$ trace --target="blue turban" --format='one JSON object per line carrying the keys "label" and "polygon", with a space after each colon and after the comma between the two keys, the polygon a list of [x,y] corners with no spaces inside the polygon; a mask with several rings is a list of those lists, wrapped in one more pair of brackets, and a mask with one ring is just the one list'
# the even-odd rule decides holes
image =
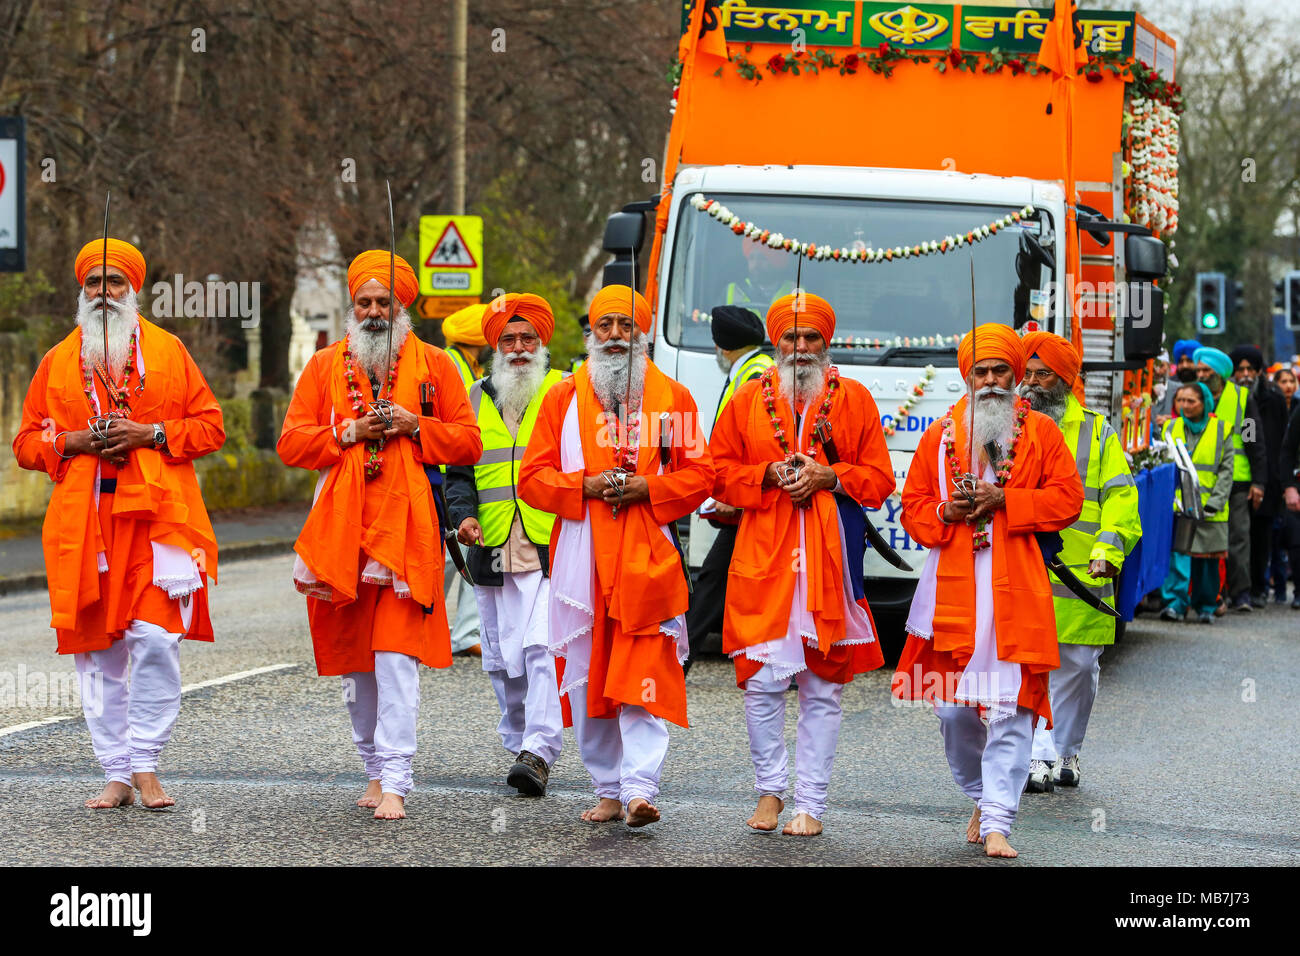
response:
{"label": "blue turban", "polygon": [[1195,351],[1202,347],[1200,342],[1194,339],[1189,339],[1185,340],[1177,340],[1174,345],[1172,354],[1174,364],[1178,364],[1184,356],[1191,358]]}
{"label": "blue turban", "polygon": [[1197,364],[1203,363],[1208,366],[1225,380],[1231,377],[1234,368],[1231,358],[1221,350],[1209,347],[1202,347],[1193,352],[1192,361]]}

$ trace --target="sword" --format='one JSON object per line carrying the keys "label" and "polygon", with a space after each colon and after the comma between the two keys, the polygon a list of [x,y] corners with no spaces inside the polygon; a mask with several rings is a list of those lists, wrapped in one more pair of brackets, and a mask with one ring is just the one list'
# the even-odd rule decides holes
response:
{"label": "sword", "polygon": [[[632,374],[633,348],[632,338],[636,331],[635,315],[636,279],[636,250],[633,246],[631,250],[631,279],[629,305],[629,316],[632,320],[633,328],[629,334],[627,378],[625,400],[616,417],[623,428],[624,438],[628,437],[630,430],[630,390]],[[624,451],[624,461],[618,461],[615,468],[604,473],[605,480],[609,488],[618,492],[618,500],[612,505],[611,516],[616,518],[621,505],[627,479],[633,473],[624,466],[629,449]]]}
{"label": "sword", "polygon": [[1088,586],[1076,576],[1072,570],[1057,557],[1063,545],[1060,535],[1055,532],[1035,532],[1035,536],[1047,568],[1054,573],[1063,585],[1092,608],[1111,617],[1119,619],[1120,615],[1118,611],[1091,591]]}
{"label": "sword", "polygon": [[[865,538],[878,553],[893,566],[908,573],[914,570],[883,537],[873,524],[869,516],[863,508]],[[814,427],[814,433],[818,439],[826,455],[829,464],[833,465],[841,461],[831,435],[831,426],[828,421],[817,423]]]}
{"label": "sword", "polygon": [[455,529],[451,528],[443,489],[444,475],[436,465],[425,465],[424,470],[431,487],[438,521],[446,548],[458,573],[471,585],[475,585],[462,553]]}
{"label": "sword", "polygon": [[111,373],[107,366],[109,351],[107,324],[107,264],[109,212],[111,200],[111,190],[106,193],[103,232],[103,239],[101,269],[101,318],[104,350],[102,360],[93,367],[104,388],[107,401],[114,406],[105,413],[88,418],[88,428],[95,439],[107,443],[109,436],[109,428],[114,418],[125,417],[125,413],[121,412],[114,401],[116,392],[111,383]]}
{"label": "sword", "polygon": [[[968,455],[968,472],[954,480],[954,488],[965,496],[973,507],[975,504],[974,494],[978,478],[974,471],[974,413],[975,391],[972,381],[968,380],[968,404],[969,420],[967,437]],[[970,260],[971,299],[972,321],[971,330],[972,356],[976,355],[976,309],[975,282],[972,253]]]}
{"label": "sword", "polygon": [[[395,283],[395,224],[390,182],[386,179],[386,185],[390,225],[390,274],[388,290],[389,294],[389,312],[387,330],[387,349],[383,375],[388,376],[392,359],[391,353],[394,317],[395,313],[394,287]],[[392,400],[381,397],[370,403],[369,408],[384,424],[385,428],[391,428],[393,423]],[[386,382],[381,381],[379,388],[381,396]]]}
{"label": "sword", "polygon": [[[659,417],[659,451],[661,471],[666,473],[671,463],[671,449],[673,442],[673,435],[668,412],[662,412]],[[671,522],[668,527],[674,545],[679,557],[689,593],[693,593],[693,586],[685,553],[681,544],[676,522]]]}

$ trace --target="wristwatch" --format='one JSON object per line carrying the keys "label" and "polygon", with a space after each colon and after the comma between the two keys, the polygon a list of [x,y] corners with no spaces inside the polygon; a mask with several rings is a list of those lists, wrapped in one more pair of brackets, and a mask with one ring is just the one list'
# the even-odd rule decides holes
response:
{"label": "wristwatch", "polygon": [[418,424],[417,424],[410,437],[413,442],[418,446],[420,442],[420,428]]}
{"label": "wristwatch", "polygon": [[153,431],[153,444],[156,449],[161,449],[165,447],[167,442],[165,430],[163,424],[159,422],[152,425]]}

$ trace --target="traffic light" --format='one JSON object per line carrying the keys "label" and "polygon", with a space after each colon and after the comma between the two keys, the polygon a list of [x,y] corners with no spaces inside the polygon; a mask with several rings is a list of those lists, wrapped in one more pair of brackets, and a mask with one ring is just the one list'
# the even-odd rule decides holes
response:
{"label": "traffic light", "polygon": [[1283,281],[1285,298],[1284,309],[1288,330],[1300,330],[1300,271],[1289,271]]}
{"label": "traffic light", "polygon": [[1239,280],[1232,280],[1225,283],[1225,298],[1224,325],[1229,320],[1233,319],[1245,310],[1245,299],[1244,284]]}
{"label": "traffic light", "polygon": [[1197,329],[1200,334],[1222,334],[1224,330],[1224,322],[1226,311],[1226,282],[1224,273],[1198,273],[1196,277],[1197,289]]}

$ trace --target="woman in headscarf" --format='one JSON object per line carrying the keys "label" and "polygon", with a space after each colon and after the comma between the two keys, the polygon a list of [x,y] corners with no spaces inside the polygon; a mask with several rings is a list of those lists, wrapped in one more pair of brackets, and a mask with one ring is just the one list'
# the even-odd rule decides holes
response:
{"label": "woman in headscarf", "polygon": [[1199,520],[1182,517],[1178,521],[1194,521],[1195,527],[1189,541],[1174,553],[1163,588],[1166,606],[1161,615],[1164,620],[1182,621],[1189,605],[1188,585],[1190,580],[1190,606],[1197,611],[1201,624],[1213,624],[1219,586],[1219,561],[1226,557],[1228,546],[1228,506],[1232,483],[1233,448],[1225,423],[1213,414],[1213,394],[1204,382],[1194,382],[1180,386],[1174,398],[1174,406],[1179,415],[1165,426],[1163,437],[1167,443],[1182,440],[1196,469],[1204,518]]}

